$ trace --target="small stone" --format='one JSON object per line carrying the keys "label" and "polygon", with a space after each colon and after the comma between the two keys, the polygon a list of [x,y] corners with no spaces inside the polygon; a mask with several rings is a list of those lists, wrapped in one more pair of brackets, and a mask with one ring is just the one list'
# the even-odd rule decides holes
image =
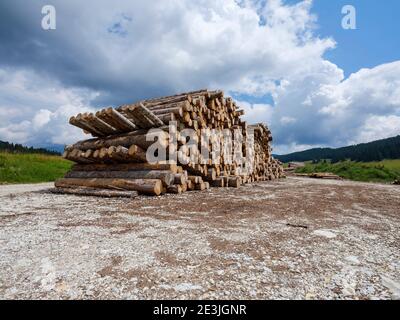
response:
{"label": "small stone", "polygon": [[317,230],[313,231],[313,234],[318,236],[325,237],[329,239],[335,238],[337,235],[330,230],[326,230],[322,229],[321,230]]}
{"label": "small stone", "polygon": [[316,298],[316,295],[313,293],[307,293],[305,297],[306,300],[312,300]]}
{"label": "small stone", "polygon": [[343,288],[342,292],[344,296],[351,296],[355,295],[355,291],[354,288],[353,288],[349,286],[345,286],[347,287]]}
{"label": "small stone", "polygon": [[344,259],[347,261],[351,263],[351,264],[358,265],[360,264],[360,262],[358,258],[359,257],[353,256],[348,256]]}

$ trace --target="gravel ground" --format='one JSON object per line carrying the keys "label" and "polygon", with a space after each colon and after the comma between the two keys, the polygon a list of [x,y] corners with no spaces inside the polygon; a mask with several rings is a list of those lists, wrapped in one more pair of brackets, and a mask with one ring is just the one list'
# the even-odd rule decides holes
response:
{"label": "gravel ground", "polygon": [[159,197],[141,197],[134,199],[108,199],[51,194],[45,191],[49,184],[36,185],[0,186],[0,298],[5,299],[226,299],[400,299],[400,187],[395,186],[338,181],[330,181],[291,177],[280,181],[257,183],[236,189],[220,189]]}

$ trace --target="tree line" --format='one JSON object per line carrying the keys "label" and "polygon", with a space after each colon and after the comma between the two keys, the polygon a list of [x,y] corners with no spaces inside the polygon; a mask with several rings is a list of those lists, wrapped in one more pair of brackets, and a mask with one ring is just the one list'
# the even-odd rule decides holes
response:
{"label": "tree line", "polygon": [[55,155],[59,155],[59,153],[55,151],[51,151],[43,148],[39,148],[27,147],[20,144],[16,144],[2,141],[0,141],[0,151],[4,152],[15,153],[31,153],[40,154]]}
{"label": "tree line", "polygon": [[286,155],[278,155],[274,157],[284,162],[296,161],[300,162],[309,161],[318,161],[326,159],[334,163],[345,160],[350,160],[360,162],[380,161],[386,159],[400,159],[400,136],[379,140],[368,143],[366,143],[334,149],[332,148],[316,148],[300,152],[297,152]]}

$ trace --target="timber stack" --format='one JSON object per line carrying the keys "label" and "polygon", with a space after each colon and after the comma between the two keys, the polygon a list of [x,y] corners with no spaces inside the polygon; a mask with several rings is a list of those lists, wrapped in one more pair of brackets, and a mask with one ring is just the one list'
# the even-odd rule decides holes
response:
{"label": "timber stack", "polygon": [[[162,98],[147,100],[114,108],[107,108],[94,113],[81,113],[70,118],[70,123],[94,137],[66,147],[63,157],[76,163],[63,179],[56,181],[55,185],[58,192],[110,196],[125,196],[138,193],[152,195],[159,195],[165,193],[180,193],[191,190],[205,190],[211,187],[238,187],[245,183],[280,178],[284,175],[281,163],[272,157],[271,148],[272,134],[264,124],[249,125],[240,118],[244,113],[231,98],[225,97],[222,91],[201,90]],[[187,137],[180,133],[187,128],[194,133],[194,144],[200,149],[205,143],[201,136],[206,132],[211,137],[206,146],[212,155],[221,149],[221,142],[227,139],[222,135],[214,132],[231,132],[236,136],[238,131],[243,138],[239,150],[244,157],[252,156],[252,171],[245,170],[245,164],[233,159],[228,160],[229,156],[221,151],[218,155],[218,161],[202,158],[202,154],[198,154],[197,161],[192,161],[194,152],[187,143]],[[175,148],[178,156],[176,163],[169,158],[153,162],[148,162],[147,153],[156,141],[158,148],[165,148],[167,157],[171,155],[171,148]],[[247,148],[250,136],[255,148]],[[176,137],[176,147],[171,143],[172,137]]]}

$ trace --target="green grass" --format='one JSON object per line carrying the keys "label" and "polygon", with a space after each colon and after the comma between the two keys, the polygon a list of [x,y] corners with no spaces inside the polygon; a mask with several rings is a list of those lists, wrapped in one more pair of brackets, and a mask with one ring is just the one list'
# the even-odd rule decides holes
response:
{"label": "green grass", "polygon": [[61,156],[56,156],[36,154],[19,154],[3,152],[0,152],[0,184],[11,183],[29,183],[50,182],[62,177],[72,166],[72,162],[65,160]]}
{"label": "green grass", "polygon": [[343,178],[356,181],[373,182],[382,182],[389,183],[400,178],[400,160],[383,160],[385,161],[364,163],[348,161],[344,161],[333,164],[329,162],[322,161],[316,164],[306,163],[305,167],[297,169],[296,173],[330,172]]}

